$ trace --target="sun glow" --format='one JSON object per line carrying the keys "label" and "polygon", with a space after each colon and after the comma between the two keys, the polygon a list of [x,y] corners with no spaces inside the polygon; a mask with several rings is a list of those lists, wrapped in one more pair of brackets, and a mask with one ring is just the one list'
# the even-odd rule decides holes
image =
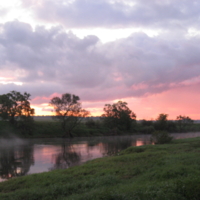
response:
{"label": "sun glow", "polygon": [[22,82],[12,81],[13,78],[7,77],[0,77],[0,84],[5,84],[3,85],[8,84],[12,84],[19,85],[23,85],[23,83]]}
{"label": "sun glow", "polygon": [[35,115],[38,116],[45,115],[49,116],[54,115],[53,109],[50,107],[46,108],[48,107],[44,107],[41,105],[33,105],[32,108],[35,109]]}

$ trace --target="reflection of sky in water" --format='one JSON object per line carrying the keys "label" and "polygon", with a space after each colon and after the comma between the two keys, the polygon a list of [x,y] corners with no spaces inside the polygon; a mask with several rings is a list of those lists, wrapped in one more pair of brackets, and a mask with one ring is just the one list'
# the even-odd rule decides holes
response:
{"label": "reflection of sky in water", "polygon": [[144,145],[144,142],[140,139],[139,138],[136,142],[136,146],[140,146]]}
{"label": "reflection of sky in water", "polygon": [[[47,171],[52,168],[55,162],[55,158],[54,157],[58,154],[62,152],[62,148],[61,145],[36,145],[38,144],[34,145],[34,158],[35,162],[33,166],[31,166],[29,171],[28,174],[43,172]],[[83,163],[89,160],[102,157],[103,155],[101,152],[101,147],[100,149],[99,145],[90,147],[88,149],[87,143],[83,144],[75,144],[70,146],[73,152],[74,152],[80,155],[81,156],[81,160],[79,164]]]}
{"label": "reflection of sky in water", "polygon": [[[147,136],[141,137],[137,138],[139,139],[134,138],[130,143],[124,147],[122,147],[118,144],[114,144],[112,148],[110,150],[109,147],[112,144],[108,143],[106,146],[105,143],[107,142],[99,142],[93,145],[88,145],[88,141],[83,141],[80,143],[70,145],[70,152],[74,152],[80,156],[80,160],[79,161],[75,163],[75,165],[79,165],[87,161],[97,158],[103,157],[108,155],[109,151],[112,151],[111,155],[120,151],[123,149],[127,148],[129,146],[140,146],[149,143],[149,136],[145,135]],[[28,174],[35,173],[43,172],[52,169],[56,161],[55,160],[56,155],[62,153],[62,146],[60,145],[34,145],[34,158],[35,162],[33,166],[32,165]],[[116,143],[123,142],[118,140]],[[73,162],[70,166],[74,166]]]}
{"label": "reflection of sky in water", "polygon": [[[29,160],[25,164],[19,167],[16,167],[16,171],[19,172],[23,167],[29,171],[25,173],[27,174],[38,173],[60,168],[67,168],[72,166],[79,165],[89,160],[106,156],[113,155],[126,148],[130,146],[139,146],[151,143],[150,142],[150,135],[137,135],[133,136],[127,136],[101,137],[103,138],[97,137],[93,138],[83,139],[64,140],[60,139],[56,140],[55,139],[43,140],[36,140],[38,141],[31,140],[28,142],[33,142],[32,151],[28,143],[26,147],[30,150],[29,154],[26,154],[25,146],[22,152],[21,150],[22,158],[22,162]],[[196,137],[200,136],[200,133],[184,133],[182,134],[173,134],[174,138],[179,138]],[[20,152],[16,151],[12,153],[17,157]],[[19,145],[14,149],[12,144],[12,149],[18,150]],[[7,149],[11,148],[6,145],[5,150]],[[0,156],[2,156],[2,152],[0,152]],[[32,155],[32,161],[30,160]],[[0,183],[2,180],[0,177]],[[24,161],[23,158],[23,153],[24,155]],[[1,162],[0,165],[1,168]]]}
{"label": "reflection of sky in water", "polygon": [[31,166],[29,171],[28,174],[37,173],[41,172],[48,171],[49,168],[52,167],[52,154],[53,154],[57,153],[61,151],[61,147],[60,146],[48,145],[36,145],[38,144],[34,145],[34,159],[35,161],[33,166]]}

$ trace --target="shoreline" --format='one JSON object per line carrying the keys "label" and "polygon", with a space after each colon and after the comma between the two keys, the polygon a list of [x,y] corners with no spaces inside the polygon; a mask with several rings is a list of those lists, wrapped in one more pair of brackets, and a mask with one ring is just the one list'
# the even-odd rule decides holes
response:
{"label": "shoreline", "polygon": [[44,200],[48,199],[77,200],[86,199],[90,200],[95,199],[126,199],[124,200],[139,199],[146,200],[153,199],[158,200],[162,198],[163,200],[172,199],[199,199],[200,195],[198,187],[200,183],[199,177],[200,173],[200,159],[199,155],[200,149],[200,138],[191,138],[189,139],[178,139],[169,144],[159,145],[150,145],[135,147],[130,147],[114,156],[100,158],[87,162],[81,166],[77,166],[63,170],[58,170],[25,176],[13,179],[0,183],[0,198],[3,200],[11,199],[16,200],[29,198],[29,200],[38,199]]}

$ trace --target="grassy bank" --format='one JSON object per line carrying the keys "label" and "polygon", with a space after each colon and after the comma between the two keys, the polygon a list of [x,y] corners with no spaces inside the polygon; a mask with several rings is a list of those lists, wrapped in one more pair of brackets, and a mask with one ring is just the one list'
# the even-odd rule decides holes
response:
{"label": "grassy bank", "polygon": [[125,150],[118,155],[94,160],[90,161],[83,165],[63,170],[55,170],[55,171],[31,175],[25,177],[17,178],[1,183],[0,184],[0,199],[3,200],[64,200],[113,200],[173,200],[195,200],[200,198],[200,138],[192,138],[194,139],[175,140],[172,144],[162,145],[152,145],[137,147],[131,147]]}
{"label": "grassy bank", "polygon": [[[35,137],[62,137],[64,133],[61,127],[61,126],[60,122],[56,121],[48,122],[50,121],[35,121],[34,124],[35,124],[35,128],[32,136]],[[101,136],[106,135],[109,131],[108,129],[102,126],[96,127],[88,127],[83,123],[80,124],[80,125],[76,127],[73,131],[73,136],[76,137],[80,137],[97,136]]]}
{"label": "grassy bank", "polygon": [[[34,124],[31,134],[27,132],[21,132],[21,130],[16,127],[11,125],[8,121],[0,121],[0,137],[4,137],[9,136],[14,134],[15,135],[22,138],[57,138],[55,137],[59,138],[63,136],[64,134],[63,130],[62,130],[60,122],[58,121],[51,120],[47,121],[43,120],[44,121],[35,121]],[[103,126],[100,126],[88,127],[83,123],[80,124],[80,125],[76,127],[73,131],[73,136],[76,137],[84,137],[97,136],[112,135],[112,132],[107,128]]]}
{"label": "grassy bank", "polygon": [[[31,131],[27,131],[19,128],[15,125],[11,125],[8,121],[0,121],[0,137],[8,137],[13,134],[19,137],[24,138],[54,138],[63,137],[65,134],[61,127],[61,125],[59,121],[51,120],[53,119],[46,120],[42,119],[44,120],[38,120],[34,121]],[[151,134],[155,131],[157,130],[153,125],[149,126],[147,123],[147,126],[143,124],[138,122],[133,124],[131,130],[127,131],[122,131],[118,129],[111,129],[107,127],[106,128],[102,122],[103,121],[98,120],[91,122],[86,120],[73,129],[72,134],[75,137],[83,137],[98,136],[121,135],[144,134]],[[193,132],[200,131],[200,123],[196,124],[193,124],[189,127],[184,130],[186,131],[180,131],[177,127],[173,125],[174,129],[169,129],[172,130],[167,132],[173,132],[171,133],[179,132],[177,133],[184,132]]]}

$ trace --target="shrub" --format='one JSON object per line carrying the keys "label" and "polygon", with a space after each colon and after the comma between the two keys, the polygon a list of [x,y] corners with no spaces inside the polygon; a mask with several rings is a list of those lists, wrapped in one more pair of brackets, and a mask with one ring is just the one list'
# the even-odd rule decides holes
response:
{"label": "shrub", "polygon": [[97,127],[96,126],[96,122],[92,119],[87,119],[87,121],[85,123],[86,127],[91,128]]}
{"label": "shrub", "polygon": [[139,132],[146,134],[152,134],[155,130],[156,129],[152,126],[143,126],[145,127],[141,127],[139,130]]}
{"label": "shrub", "polygon": [[151,138],[151,142],[157,144],[161,144],[170,143],[172,141],[173,137],[171,136],[170,135],[168,132],[164,131],[155,131],[154,133],[153,131]]}

